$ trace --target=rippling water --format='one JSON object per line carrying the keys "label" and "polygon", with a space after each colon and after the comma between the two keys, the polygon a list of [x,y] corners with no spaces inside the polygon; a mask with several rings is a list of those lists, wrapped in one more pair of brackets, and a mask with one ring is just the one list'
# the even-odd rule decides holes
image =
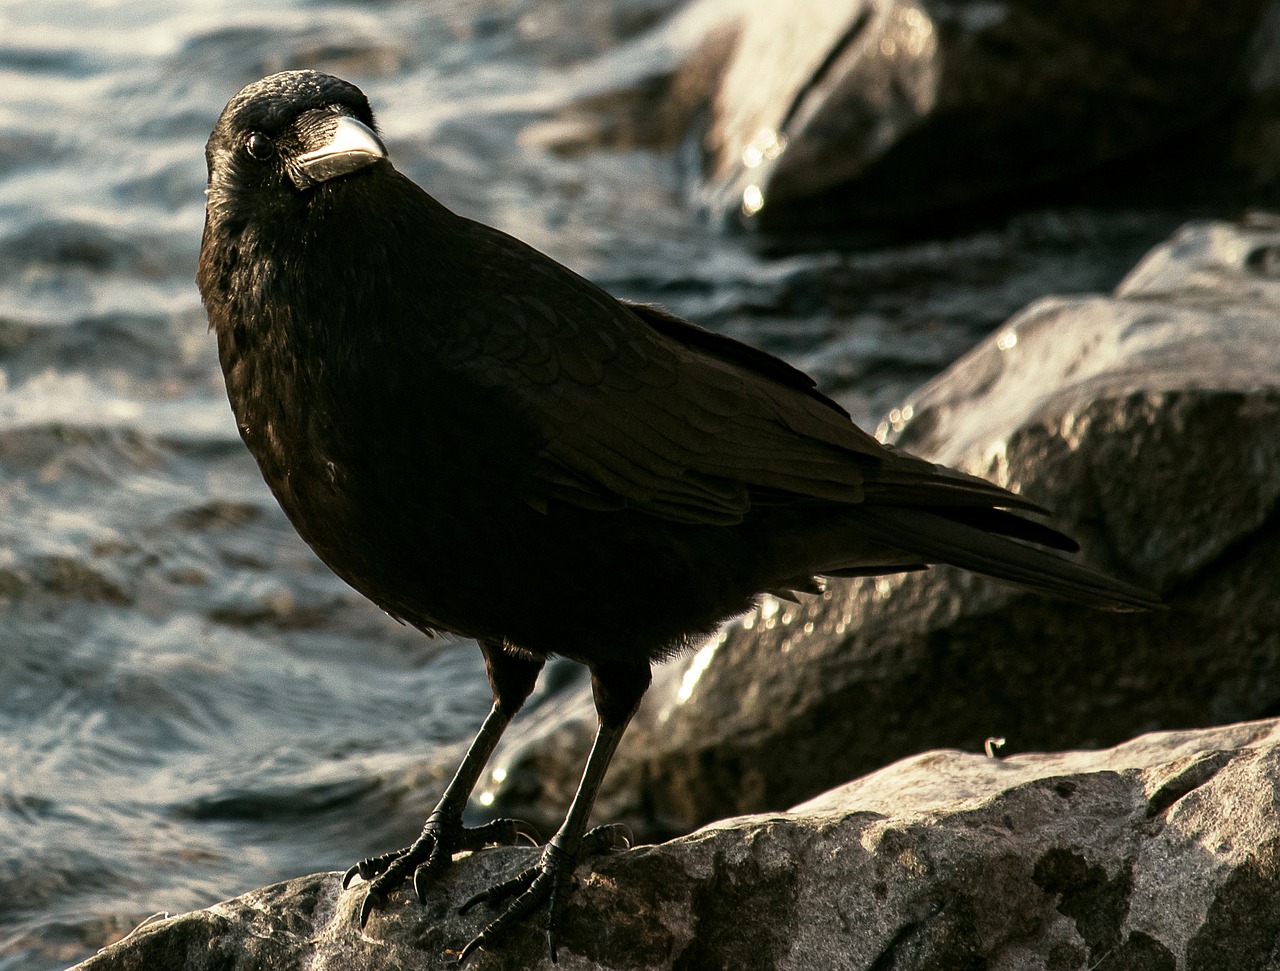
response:
{"label": "rippling water", "polygon": [[670,24],[668,0],[464,0],[460,3],[149,3],[0,0],[0,428],[0,969],[54,969],[83,957],[155,911],[179,912],[291,875],[345,865],[411,837],[489,701],[479,656],[471,645],[428,640],[391,622],[332,577],[291,532],[237,440],[193,279],[202,219],[203,142],[222,105],[242,84],[279,68],[315,66],[351,77],[370,94],[397,164],[455,208],[508,229],[624,295],[653,300],[790,357],[869,422],[1033,296],[1106,287],[1177,218],[1160,213],[1037,212],[964,237],[848,253],[831,249],[771,259],[692,208],[694,142],[676,137],[653,149],[557,151],[545,135],[560,110],[588,91],[625,93],[700,29],[697,17]]}

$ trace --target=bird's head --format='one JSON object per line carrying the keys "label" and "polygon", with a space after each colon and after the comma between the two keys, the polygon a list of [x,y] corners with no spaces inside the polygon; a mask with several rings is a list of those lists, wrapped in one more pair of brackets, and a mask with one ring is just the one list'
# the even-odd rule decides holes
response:
{"label": "bird's head", "polygon": [[262,214],[274,206],[292,204],[319,187],[387,161],[387,151],[379,137],[367,99],[357,87],[338,78],[315,71],[292,71],[275,74],[244,87],[225,107],[207,143],[209,215],[227,219]]}

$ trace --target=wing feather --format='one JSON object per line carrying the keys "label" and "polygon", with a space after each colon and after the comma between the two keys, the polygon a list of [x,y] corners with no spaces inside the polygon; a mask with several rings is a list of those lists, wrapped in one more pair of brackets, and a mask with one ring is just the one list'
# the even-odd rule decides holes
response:
{"label": "wing feather", "polygon": [[591,509],[637,508],[671,520],[723,524],[739,523],[751,509],[754,495],[771,503],[783,496],[853,503],[884,496],[896,503],[1036,507],[991,484],[890,450],[852,423],[845,411],[817,390],[811,378],[773,356],[649,306],[620,301],[545,256],[491,228],[469,222],[467,253],[480,253],[483,276],[494,284],[468,294],[460,311],[458,332],[440,336],[439,356],[477,382],[514,396],[542,442],[527,501],[541,509],[552,499]]}

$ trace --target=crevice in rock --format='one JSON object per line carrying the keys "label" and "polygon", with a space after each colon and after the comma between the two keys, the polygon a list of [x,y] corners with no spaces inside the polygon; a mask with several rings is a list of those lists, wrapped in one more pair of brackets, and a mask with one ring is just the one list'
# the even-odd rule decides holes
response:
{"label": "crevice in rock", "polygon": [[1149,819],[1162,815],[1185,796],[1212,780],[1234,757],[1235,753],[1227,751],[1206,752],[1177,774],[1163,782],[1149,797],[1146,814]]}

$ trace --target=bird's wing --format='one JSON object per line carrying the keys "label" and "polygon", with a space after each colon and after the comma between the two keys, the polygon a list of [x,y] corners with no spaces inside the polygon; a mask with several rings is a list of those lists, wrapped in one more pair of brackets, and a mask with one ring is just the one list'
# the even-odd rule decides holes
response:
{"label": "bird's wing", "polygon": [[957,505],[1029,505],[995,486],[890,450],[853,424],[843,409],[817,391],[811,378],[776,358],[652,307],[621,302],[540,253],[490,228],[471,223],[471,251],[480,253],[484,284],[456,303],[450,334],[436,350],[450,366],[465,369],[473,380],[515,396],[542,442],[531,503],[539,505],[553,499],[592,509],[636,508],[675,521],[727,524],[739,522],[761,497],[801,497],[851,503],[887,486],[924,492],[934,501],[951,496]]}

